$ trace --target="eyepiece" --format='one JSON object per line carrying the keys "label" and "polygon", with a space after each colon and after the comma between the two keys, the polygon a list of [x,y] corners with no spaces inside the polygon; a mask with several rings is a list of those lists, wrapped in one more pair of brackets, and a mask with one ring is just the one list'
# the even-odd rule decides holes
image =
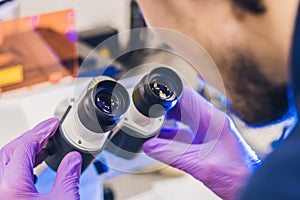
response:
{"label": "eyepiece", "polygon": [[84,97],[79,104],[78,111],[79,118],[84,125],[90,130],[98,133],[105,132],[112,129],[120,120],[121,116],[126,112],[129,107],[130,102],[128,93],[126,89],[120,84],[115,81],[111,80],[104,80],[97,83],[94,87],[89,89]]}
{"label": "eyepiece", "polygon": [[177,73],[170,69],[165,67],[160,67],[151,71],[148,75],[144,76],[135,88],[133,92],[133,96],[132,96],[135,107],[144,115],[148,117],[154,117],[154,118],[162,116],[172,108],[174,107],[177,102],[178,98],[182,95],[183,85],[181,80]]}
{"label": "eyepiece", "polygon": [[119,117],[124,114],[127,110],[129,106],[129,96],[127,90],[120,84],[114,81],[108,80],[103,81],[99,82],[94,90],[94,98],[96,106],[96,109],[101,112],[108,116],[113,117],[111,118]]}

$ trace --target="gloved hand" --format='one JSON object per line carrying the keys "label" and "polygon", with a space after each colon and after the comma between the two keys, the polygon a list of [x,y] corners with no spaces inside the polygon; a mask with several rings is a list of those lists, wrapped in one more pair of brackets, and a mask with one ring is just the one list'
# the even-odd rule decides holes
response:
{"label": "gloved hand", "polygon": [[28,131],[2,148],[0,152],[0,200],[8,199],[11,200],[20,199],[33,200],[40,199],[59,200],[74,199],[79,200],[79,190],[78,186],[81,169],[81,164],[82,160],[80,154],[76,152],[72,152],[65,156],[58,169],[56,179],[52,189],[48,194],[40,194],[37,190],[34,184],[34,176],[33,171],[34,167],[40,164],[47,156],[46,151],[43,149],[48,140],[55,132],[59,124],[58,119],[50,119],[41,123],[31,130]]}
{"label": "gloved hand", "polygon": [[180,126],[170,127],[164,126],[158,138],[154,138],[144,143],[143,148],[144,152],[156,159],[188,173],[205,184],[209,188],[222,198],[227,200],[232,199],[237,199],[239,194],[245,186],[252,170],[261,164],[260,160],[247,144],[238,132],[231,119],[224,113],[209,103],[195,91],[191,87],[186,87],[182,96],[178,104],[168,114],[168,118],[176,121]]}

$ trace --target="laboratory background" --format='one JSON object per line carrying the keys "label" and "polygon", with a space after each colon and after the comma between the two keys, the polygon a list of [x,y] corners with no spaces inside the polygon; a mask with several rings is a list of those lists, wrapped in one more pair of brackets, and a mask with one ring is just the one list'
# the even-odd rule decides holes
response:
{"label": "laboratory background", "polygon": [[[16,0],[0,0],[0,148],[41,121],[51,117],[63,118],[68,106],[74,102],[88,82],[100,74],[118,80],[123,80],[122,84],[131,88],[132,82],[131,77],[143,77],[145,73],[154,72],[157,66],[152,63],[160,63],[161,71],[169,76],[174,70],[181,78],[183,83],[190,85],[220,109],[226,110],[227,101],[223,94],[216,85],[207,84],[199,73],[191,64],[174,53],[162,38],[156,36],[148,29],[141,10],[135,1],[125,0]],[[81,199],[96,200],[143,200],[162,199],[166,200],[197,199],[215,200],[220,198],[207,188],[203,184],[184,172],[163,164],[136,150],[137,156],[114,150],[114,146],[107,145],[95,158],[91,164],[82,173],[79,186]],[[293,118],[267,127],[249,127],[232,113],[232,118],[245,139],[262,159],[276,147],[275,140],[281,137],[283,129],[294,122]],[[45,193],[50,190],[55,177],[55,171],[43,163],[34,170],[36,177],[36,186],[38,190]],[[203,49],[203,62],[206,66],[215,65]],[[136,42],[144,48],[131,51],[124,50],[133,48]],[[204,75],[210,80],[210,71]],[[130,126],[124,122],[121,126]],[[116,138],[117,144],[121,139]],[[172,71],[165,71],[171,67]],[[120,56],[123,51],[127,53]],[[122,143],[125,148],[130,148]]]}

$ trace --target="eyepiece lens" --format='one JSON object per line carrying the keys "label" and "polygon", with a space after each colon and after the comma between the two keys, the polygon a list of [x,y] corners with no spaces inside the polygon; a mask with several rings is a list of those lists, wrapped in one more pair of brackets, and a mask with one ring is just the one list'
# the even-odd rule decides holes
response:
{"label": "eyepiece lens", "polygon": [[168,85],[163,83],[156,80],[154,80],[151,84],[150,82],[150,87],[151,89],[160,99],[165,100],[166,100],[173,96],[173,92],[172,91]]}
{"label": "eyepiece lens", "polygon": [[183,85],[181,79],[176,72],[166,67],[158,67],[153,70],[148,74],[145,75],[135,87],[132,96],[133,101],[135,106],[139,112],[148,117],[154,118],[159,117],[164,115],[176,104],[182,93]]}
{"label": "eyepiece lens", "polygon": [[106,113],[110,114],[115,110],[117,110],[120,104],[118,98],[116,98],[116,96],[110,93],[104,93],[100,92],[96,95],[95,100],[96,98],[96,103],[99,109]]}

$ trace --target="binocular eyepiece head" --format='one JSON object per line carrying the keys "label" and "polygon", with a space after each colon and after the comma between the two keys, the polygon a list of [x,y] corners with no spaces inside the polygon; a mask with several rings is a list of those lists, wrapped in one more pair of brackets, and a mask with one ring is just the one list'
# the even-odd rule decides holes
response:
{"label": "binocular eyepiece head", "polygon": [[154,118],[162,116],[172,108],[173,108],[182,94],[183,88],[183,84],[180,77],[177,74],[177,73],[170,69],[165,67],[160,67],[153,70],[148,74],[142,78],[138,85],[134,89],[132,98],[135,106],[139,112],[148,117]]}
{"label": "binocular eyepiece head", "polygon": [[[67,153],[75,150],[81,153],[83,160],[82,171],[86,169],[103,148],[109,147],[108,139],[111,139],[111,143],[129,152],[135,153],[139,151],[144,141],[158,133],[163,123],[159,118],[175,106],[183,91],[183,85],[181,80],[177,73],[170,69],[165,67],[160,67],[153,70],[139,81],[135,88],[126,89],[123,85],[108,77],[103,76],[93,80],[72,107],[70,105],[61,121],[61,124],[55,135],[49,141],[47,145],[47,149],[49,153],[46,162],[50,167],[56,170],[60,162]],[[128,119],[133,116],[132,120],[128,120],[120,125],[119,129],[113,129],[123,117],[127,115]],[[141,129],[144,125],[138,123],[143,122],[151,122],[147,126],[148,128],[141,135]],[[126,133],[125,130],[129,131],[133,136]],[[132,97],[129,96],[129,91],[132,91]],[[134,103],[130,106],[131,98]],[[148,119],[153,117],[153,121]],[[113,147],[113,153],[116,148]],[[130,112],[127,112],[128,108]],[[117,132],[112,131],[117,130]]]}

